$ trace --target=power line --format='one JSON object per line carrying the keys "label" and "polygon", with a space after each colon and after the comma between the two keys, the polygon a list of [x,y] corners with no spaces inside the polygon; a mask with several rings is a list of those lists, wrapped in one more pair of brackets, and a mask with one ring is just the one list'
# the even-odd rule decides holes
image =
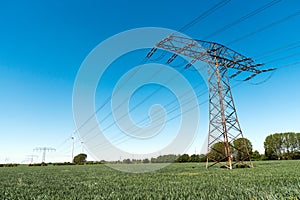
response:
{"label": "power line", "polygon": [[281,52],[283,50],[287,51],[290,50],[297,48],[299,48],[300,46],[300,41],[295,41],[297,42],[294,42],[278,47],[277,48],[266,51],[256,56],[253,56],[257,59],[268,57],[276,54]]}
{"label": "power line", "polygon": [[[166,107],[164,108],[169,108],[167,107],[171,105],[176,102],[177,102],[177,98],[176,98],[170,102],[164,106]],[[147,121],[148,118],[144,118],[144,119],[136,123],[140,124],[146,121]],[[180,96],[180,97],[188,95],[190,93],[188,90],[187,92]],[[203,84],[199,84],[195,86],[195,89],[200,86]],[[155,113],[152,114],[154,115],[159,112],[155,112]],[[131,128],[126,131],[128,131],[132,128],[131,126]],[[199,95],[197,97],[201,96],[203,95]],[[174,107],[170,108],[173,109],[173,108]]]}
{"label": "power line", "polygon": [[[167,116],[168,115],[175,111],[179,108],[178,104],[177,106],[171,108],[172,110],[167,112]],[[114,138],[112,142],[116,142],[123,139],[124,138],[126,138],[126,136],[122,136],[120,137],[116,137],[115,140]],[[197,98],[207,93],[207,91],[199,95],[197,95]],[[143,120],[138,123],[140,123],[147,120],[149,118],[144,118]],[[176,102],[176,99],[167,104],[168,105],[172,104],[175,100]],[[187,100],[189,99],[186,100],[188,101],[184,104],[188,104],[192,99]],[[240,84],[242,83],[240,83],[232,87],[233,88],[239,85]],[[131,128],[135,126],[133,126],[128,129],[127,130],[127,131],[131,129],[133,129]],[[156,119],[156,121],[157,121],[163,117],[159,117],[161,118]],[[104,144],[100,144],[106,146],[109,144],[106,145]],[[181,115],[180,113],[178,116],[177,114],[177,117]],[[202,103],[200,104],[198,105],[200,105],[204,104]],[[174,119],[173,117],[172,121]],[[168,119],[167,123],[169,121]],[[101,145],[96,145],[99,146]],[[194,106],[193,108],[195,108]]]}
{"label": "power line", "polygon": [[213,13],[230,2],[232,0],[226,0],[224,1],[225,0],[221,1],[216,4],[194,19],[185,25],[180,28],[179,31],[182,32],[186,31],[188,29],[193,26],[201,20],[205,19],[207,17],[211,14]]}
{"label": "power line", "polygon": [[[144,103],[151,97],[161,90],[164,87],[160,85],[158,89],[155,90],[145,97],[144,97],[142,101],[141,101],[130,109],[129,113],[133,111],[138,108],[138,107]],[[126,116],[127,116],[127,113],[126,113],[116,120],[117,121],[121,120],[122,119]],[[114,122],[112,123],[108,126],[108,127],[103,130],[103,131],[108,130],[111,126],[115,124]],[[175,78],[174,76],[170,78],[166,83],[168,83],[174,79]]]}
{"label": "power line", "polygon": [[[76,132],[78,131],[88,123],[95,115],[96,114],[103,108],[104,108],[105,104],[106,106],[108,102],[109,103],[112,97],[112,95],[111,95],[107,97],[104,102],[90,117],[74,131]],[[128,78],[127,81],[126,79],[124,85],[121,86],[115,90],[115,93],[117,93],[122,87],[123,86],[133,77],[135,73],[137,73],[140,69],[141,68],[137,68]],[[148,58],[144,58],[144,59],[140,64],[140,65],[145,63],[147,59]]]}
{"label": "power line", "polygon": [[[295,61],[297,62],[289,63],[284,65],[278,66],[277,65],[276,70],[272,71],[271,74],[262,81],[255,83],[248,82],[249,84],[254,85],[260,85],[267,82],[268,81],[273,77],[277,70],[284,69],[282,68],[292,67],[296,66],[300,64],[300,61]],[[243,82],[242,80],[241,82]]]}
{"label": "power line", "polygon": [[[118,110],[127,100],[128,99],[124,99],[113,111],[114,112]],[[99,122],[102,123],[107,119],[108,119],[108,117],[112,114],[108,113],[104,118],[105,119],[103,119]],[[160,69],[159,69],[150,77],[152,78],[160,72]],[[146,98],[146,99],[150,97],[152,95],[148,95]],[[136,109],[134,106],[133,110]]]}
{"label": "power line", "polygon": [[[181,108],[177,105],[176,105],[172,107],[171,107],[167,113],[167,115],[168,115],[178,110],[178,108]],[[191,97],[193,98],[187,98],[185,101],[183,106],[185,106],[193,100],[194,100],[194,96]],[[169,105],[171,105],[178,100],[177,99],[176,97],[174,100],[168,103],[165,107],[165,108]],[[197,98],[201,96],[202,96],[207,93],[207,91],[202,93],[201,93],[196,96]],[[142,120],[137,123],[140,123],[144,122],[148,119],[147,117]],[[130,128],[126,129],[126,131],[128,131],[135,127],[133,124]],[[155,120],[158,121],[160,119],[164,117],[165,116],[157,116],[160,117]],[[186,96],[189,91],[188,91],[181,96]],[[133,130],[132,134],[133,133],[137,132],[137,130]],[[116,138],[118,140],[121,138],[116,137],[114,140],[113,138],[114,142]],[[152,114],[154,115],[158,113],[159,112],[155,112],[155,113]],[[156,121],[152,122],[155,123],[155,122]],[[201,85],[200,83],[199,86]],[[123,136],[122,137],[123,139]]]}
{"label": "power line", "polygon": [[291,63],[284,65],[283,65],[277,68],[280,69],[290,67],[297,66],[295,65],[300,65],[300,61],[296,61],[296,62]]}
{"label": "power line", "polygon": [[[145,102],[151,97],[158,92],[160,91],[158,90],[162,89],[162,87],[161,85],[159,88],[155,90],[151,93],[145,97],[145,98],[132,108],[131,108],[129,112],[131,112],[139,106],[143,104]],[[85,140],[89,140],[95,137],[96,137],[96,135],[92,135],[89,137],[86,136],[94,130],[94,129],[98,127],[98,123],[97,125],[93,127],[88,131],[86,133],[84,137],[82,138]],[[107,130],[112,127],[115,123],[116,122],[113,122],[108,125],[108,126],[104,128],[103,132]],[[104,117],[105,118],[101,120],[101,122],[106,121],[104,120],[108,118],[107,117],[112,113],[110,113]],[[171,77],[168,81],[167,79],[167,83],[173,80],[176,77]],[[123,117],[127,115],[126,113],[125,115],[123,115],[115,121],[118,121],[123,118]],[[162,71],[159,69],[154,75],[158,72]],[[180,71],[185,71],[185,69],[181,69]],[[198,84],[197,87],[201,85],[203,84]],[[123,102],[119,105],[121,105],[125,102]],[[115,108],[113,112],[117,110]],[[147,119],[145,119],[141,121],[145,121]],[[151,76],[151,78],[153,77],[155,76]],[[119,107],[118,105],[117,108]],[[125,100],[126,102],[126,99]],[[176,99],[175,100],[176,102]]]}
{"label": "power line", "polygon": [[270,61],[265,62],[267,63],[271,63],[275,62],[289,58],[294,57],[300,55],[300,52],[296,52],[298,53],[295,53],[285,56],[274,59]]}
{"label": "power line", "polygon": [[219,34],[240,23],[258,14],[267,9],[280,2],[282,0],[274,0],[253,11],[234,21],[222,27],[216,31],[204,37],[203,39],[206,39]]}
{"label": "power line", "polygon": [[[158,86],[160,87],[148,95],[141,101],[132,108],[129,111],[129,113],[133,111],[148,100],[149,99],[163,88],[162,86]],[[93,127],[89,130],[86,133],[84,137],[82,137],[82,139],[87,140],[87,139],[89,140],[95,137],[96,137],[96,135],[86,136],[91,133],[92,133],[93,130],[98,127],[98,123],[97,125]],[[116,122],[113,122],[108,125],[108,126],[103,129],[103,132],[111,128]],[[100,123],[104,122],[111,114],[112,113],[108,113],[103,119],[101,119]],[[113,111],[114,112],[118,109],[119,109],[120,106],[126,102],[126,99],[116,107]],[[117,121],[121,120],[123,118],[127,115],[127,113],[123,115],[116,120]],[[151,77],[151,79],[155,75],[161,71],[159,68]],[[167,83],[173,80],[176,77],[172,76],[166,83]],[[168,62],[169,64],[176,58],[175,56],[173,60],[171,60],[169,58]],[[181,72],[186,70],[184,68],[180,70]],[[172,58],[174,56],[173,54]]]}
{"label": "power line", "polygon": [[[165,109],[166,108],[171,105],[177,101],[177,99],[174,99],[174,100],[165,105]],[[195,89],[201,86],[202,85],[203,85],[202,83],[198,83],[195,87],[194,89]],[[141,120],[138,123],[146,122],[145,121],[149,118],[145,118]],[[189,91],[186,92],[179,97],[185,96],[189,94]],[[146,99],[145,97],[144,100],[146,100],[151,96],[154,94],[152,92],[150,96],[149,94]],[[97,124],[97,126],[92,128],[92,129],[87,132],[87,134],[91,132],[92,130],[98,126]],[[134,126],[130,127],[130,128],[125,131],[127,131],[131,130]],[[202,94],[202,92],[199,96],[198,94],[197,97],[204,95],[206,93]],[[159,88],[154,91],[155,93],[159,91]],[[155,112],[155,113],[152,114],[154,115],[158,113],[159,112]],[[89,140],[93,138],[93,137],[95,137],[94,135],[92,138],[88,138]],[[170,109],[174,109],[174,105],[173,107]],[[110,128],[108,127],[104,128],[106,129]],[[86,137],[85,139],[87,139]]]}
{"label": "power line", "polygon": [[[300,60],[299,62],[292,63],[278,67],[277,68],[279,69],[285,67],[289,67],[294,66],[300,64]],[[258,83],[249,83],[253,85],[258,85],[264,83],[270,79],[273,75],[275,71],[273,71],[273,73],[263,81]],[[126,138],[126,136],[122,136],[124,137],[115,138],[112,142],[117,142],[121,140]],[[179,106],[178,105],[176,109],[176,107],[171,108],[173,109],[166,114],[168,115],[178,109]],[[238,86],[245,81],[241,81],[240,83],[233,86],[232,88],[234,88]],[[147,120],[149,118],[145,118],[138,123],[140,123]],[[176,101],[176,99],[172,101],[168,104],[166,105],[171,105],[172,103]],[[198,97],[203,95],[208,92],[205,92],[197,96]],[[202,105],[208,101],[206,101],[201,103],[200,102],[199,106]],[[178,118],[181,115],[177,115]],[[128,129],[129,131],[132,127]],[[100,144],[102,145],[106,146],[104,144]],[[159,117],[157,120],[160,119]],[[126,141],[129,140],[128,138]],[[174,119],[173,117],[172,121]],[[169,121],[168,119],[167,123]],[[96,145],[99,146],[100,146],[100,145]],[[119,144],[121,144],[120,142]]]}
{"label": "power line", "polygon": [[[180,31],[184,31],[188,29],[197,23],[201,20],[205,18],[220,8],[224,6],[232,0],[224,0],[226,1],[221,1],[206,11],[190,22],[178,30]],[[110,100],[112,97],[113,96],[109,96],[105,101],[95,112],[95,113],[89,117],[83,124],[79,126],[76,130],[77,131],[79,130],[89,122],[94,116],[94,115],[95,114],[99,112]],[[129,77],[128,81],[130,79]],[[164,58],[164,55],[163,56]]]}
{"label": "power line", "polygon": [[295,46],[296,44],[300,44],[300,41],[296,41],[298,42],[295,42],[285,45],[282,46],[272,50],[264,52],[261,54],[255,57],[257,57],[257,58],[269,56],[270,54],[273,55],[275,51],[276,52],[277,52],[284,49],[286,50],[284,51],[293,49],[298,48],[300,47],[300,45]]}
{"label": "power line", "polygon": [[[257,59],[264,59],[280,53],[283,52],[285,52],[289,50],[295,49],[300,47],[300,41],[296,41],[273,49],[266,51],[256,56],[253,56]],[[268,64],[273,63],[277,61],[283,60],[289,58],[294,57],[300,54],[300,53],[294,53],[292,54],[278,58],[268,61],[265,62]],[[264,83],[270,80],[274,75],[276,71],[272,71],[271,74],[262,81],[255,83],[248,82],[250,83],[248,84],[255,85],[259,85]],[[295,63],[291,63],[284,65],[280,66],[276,66],[276,68],[277,70],[282,68],[294,66],[300,63],[300,62],[293,62]]]}
{"label": "power line", "polygon": [[[139,107],[141,105],[147,101],[150,97],[154,95],[158,92],[164,87],[160,86],[159,87],[151,93],[145,97],[144,97],[142,101],[141,101],[132,108],[129,111],[129,113],[133,111]],[[111,128],[116,122],[113,122],[108,125],[108,126],[103,129],[103,132]],[[123,105],[124,102],[126,102],[126,99],[115,108],[112,112],[116,112],[115,111],[120,108],[119,107]],[[115,121],[118,121],[122,119],[127,116],[128,113],[126,113],[124,114]],[[98,124],[92,128],[88,131],[86,135],[92,132],[92,130],[93,130],[98,127]],[[161,71],[159,70],[163,67],[161,67],[150,77],[152,78],[158,73]],[[108,113],[102,121],[101,119],[101,122],[105,121],[111,114],[112,113]],[[168,83],[174,79],[175,78],[174,76],[165,82]],[[96,136],[92,136],[91,138],[87,138],[89,139],[93,138]],[[83,137],[83,139],[88,139],[86,138],[88,137]],[[183,71],[184,69],[180,70]]]}
{"label": "power line", "polygon": [[[185,111],[186,112],[180,113],[165,121],[167,122],[164,123],[167,123],[174,120],[175,119],[181,116],[182,115],[187,113],[191,111],[197,107],[198,107],[207,103],[208,103],[208,100],[205,100],[203,101],[198,104],[194,106],[193,106]],[[128,141],[133,138],[129,138],[125,136],[123,136],[118,139],[112,142],[116,142],[121,141],[115,145],[118,145],[122,144]],[[241,83],[238,83],[231,87],[231,88],[235,88],[242,84],[244,82],[239,82]],[[102,146],[101,150],[107,149],[109,145],[107,144],[106,146],[104,143],[104,147]],[[207,91],[203,93],[197,96],[201,96],[207,93]],[[156,126],[160,126],[163,124],[161,123]],[[100,144],[95,146],[96,147],[100,146]],[[167,115],[171,113],[169,112],[168,112]],[[172,110],[171,112],[173,112]],[[154,128],[156,128],[155,126]],[[101,145],[103,145],[102,143]]]}
{"label": "power line", "polygon": [[288,16],[276,21],[265,26],[256,30],[241,37],[231,41],[228,43],[226,44],[228,45],[238,42],[244,39],[254,35],[260,32],[262,32],[268,29],[285,22],[299,15],[300,15],[300,11],[298,11]]}
{"label": "power line", "polygon": [[[197,23],[201,20],[205,18],[220,8],[224,6],[232,0],[224,0],[219,2],[203,13],[190,22],[185,25],[178,30],[180,31],[184,31],[188,29]],[[78,131],[90,121],[94,116],[96,114],[102,109],[103,109],[103,107],[109,103],[112,97],[113,96],[108,96],[110,97],[107,97],[103,104],[83,123],[74,131]],[[146,58],[140,63],[142,64],[146,62],[147,58]],[[165,56],[163,54],[162,56],[160,59]],[[134,75],[133,73],[132,77]],[[128,80],[130,79],[129,77]],[[116,90],[115,93],[117,92]]]}
{"label": "power line", "polygon": [[[170,108],[172,109],[165,114],[168,115],[169,115],[174,112],[178,110],[179,106],[175,105],[177,106]],[[127,138],[127,136],[123,135],[124,136],[114,138],[112,142],[117,142],[123,139]],[[173,120],[177,118],[183,114],[187,113],[185,112],[179,114],[174,117],[173,117],[165,122],[163,123],[166,123]],[[193,108],[188,109],[188,111],[190,111],[195,108],[207,102],[208,101],[205,101],[200,104],[196,104],[198,105],[191,107]],[[160,115],[154,122],[151,122],[154,124],[164,117],[164,115]],[[189,98],[191,99],[187,99],[188,101],[182,106],[185,106],[190,103],[190,102],[194,100],[194,98]],[[199,93],[201,94],[196,97],[198,97],[202,96],[208,92],[203,92],[205,93]],[[156,128],[162,125],[162,123],[158,124],[153,128]],[[139,130],[134,130],[130,133],[133,134],[135,133]],[[133,128],[135,126],[131,126],[127,131]],[[145,119],[141,121],[143,121],[147,120],[147,118],[143,118]],[[101,145],[105,145],[105,144],[101,144]],[[129,140],[128,138],[126,141]],[[108,144],[106,145],[107,147],[108,145]],[[96,145],[99,146],[101,146],[100,145]]]}
{"label": "power line", "polygon": [[[104,107],[104,105],[108,103],[115,94],[119,91],[121,87],[120,87],[115,90],[114,94],[109,96],[107,100],[106,98],[105,104],[100,107]],[[89,130],[86,133],[84,137],[81,137],[81,139],[86,139],[86,135],[90,133],[96,128],[98,127],[98,123],[97,125],[93,127]],[[108,112],[108,114],[106,114],[104,118],[101,119],[100,123],[102,123],[108,119],[111,114],[111,112]],[[126,83],[141,69],[139,68],[133,73],[129,76],[125,82]],[[120,108],[126,101],[128,99],[124,99],[113,111],[114,112]],[[154,59],[157,61],[163,58],[166,54],[166,52],[164,52],[161,54],[163,55],[158,58],[160,59]],[[153,77],[160,72],[160,69],[158,69],[151,77],[151,78]],[[99,108],[95,113],[95,114],[99,112],[100,110]],[[146,57],[143,63],[145,63],[147,62]],[[111,126],[115,123],[113,123],[109,126]],[[124,86],[125,84],[121,85]],[[150,96],[149,94],[148,99]],[[91,136],[94,137],[96,136]]]}
{"label": "power line", "polygon": [[[158,92],[160,92],[158,91],[164,87],[160,86],[159,88],[155,90],[144,98],[143,99],[143,100],[139,102],[139,103],[129,110],[129,114],[131,112],[144,103],[151,97]],[[86,137],[89,133],[91,133],[94,129],[98,127],[98,123],[97,125],[93,127],[88,131],[86,133],[85,137],[83,137],[85,140],[89,139],[89,140],[97,136],[95,135],[93,135],[89,137]],[[108,125],[108,126],[103,129],[103,132],[107,130],[112,127],[115,123],[116,122],[113,122]],[[124,114],[119,118],[115,121],[118,121],[125,117],[128,114]],[[101,122],[105,121],[111,113],[110,113],[104,117],[105,118],[101,120]],[[117,108],[112,111],[115,112],[119,107],[120,106],[127,100],[125,99]],[[172,77],[165,83],[167,83],[173,80],[176,77]],[[180,71],[185,71],[185,69],[181,69]],[[158,70],[154,75],[158,72],[160,72],[160,70]],[[151,76],[151,78],[153,77],[155,76]]]}

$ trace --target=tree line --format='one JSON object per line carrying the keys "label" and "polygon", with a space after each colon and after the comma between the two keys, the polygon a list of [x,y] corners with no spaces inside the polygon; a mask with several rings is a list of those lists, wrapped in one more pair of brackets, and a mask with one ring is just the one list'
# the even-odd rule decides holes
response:
{"label": "tree line", "polygon": [[264,144],[265,151],[265,155],[266,159],[270,160],[281,159],[300,159],[300,133],[288,132],[284,133],[278,133],[272,134],[266,137]]}
{"label": "tree line", "polygon": [[171,163],[175,162],[179,163],[186,162],[205,162],[206,160],[206,155],[202,154],[201,155],[197,154],[190,155],[188,154],[177,155],[173,154],[168,154],[166,155],[161,155],[155,158],[152,157],[151,159],[146,158],[144,159],[125,159],[121,161],[116,162],[119,163],[130,164],[149,163]]}
{"label": "tree line", "polygon": [[[233,156],[234,159],[243,160],[248,160],[248,156],[246,153],[246,148],[250,155],[251,160],[257,161],[260,160],[272,160],[283,159],[287,160],[294,159],[300,159],[300,133],[288,132],[286,133],[275,133],[270,135],[265,138],[264,144],[265,152],[264,154],[260,154],[257,150],[253,150],[252,144],[250,140],[246,138],[240,138],[235,140],[230,144],[232,148],[239,149]],[[133,160],[127,159],[123,160],[123,163],[153,163],[190,162],[206,162],[206,155],[202,154],[196,154],[190,155],[186,154],[180,155],[168,154],[170,155],[162,155],[155,158],[148,159],[144,160]],[[218,142],[213,145],[211,149],[208,153],[210,157],[216,160],[220,159],[220,155],[221,156],[225,155],[224,142]]]}
{"label": "tree line", "polygon": [[[235,140],[230,144],[231,148],[240,150],[233,154],[233,159],[242,160],[247,160],[248,156],[245,152],[249,152],[251,160],[281,160],[300,159],[300,133],[288,132],[284,133],[275,133],[270,135],[265,138],[264,145],[265,150],[264,154],[260,154],[257,150],[253,151],[252,142],[246,138],[239,138]],[[135,159],[127,159],[111,162],[110,163],[138,164],[141,163],[169,163],[176,162],[180,163],[187,162],[206,162],[207,155],[204,154],[195,154],[191,155],[187,154],[179,155],[171,154],[166,155],[162,155],[155,158]],[[87,161],[87,154],[79,154],[75,156],[72,163],[67,162],[63,163],[54,163],[54,165],[62,165],[85,164],[99,164],[108,163],[107,161]],[[219,160],[221,155],[222,157],[225,153],[224,144],[223,142],[216,142],[212,147],[208,153],[208,156],[215,160]],[[5,167],[9,165],[0,164],[0,167]],[[34,164],[31,166],[35,166]]]}

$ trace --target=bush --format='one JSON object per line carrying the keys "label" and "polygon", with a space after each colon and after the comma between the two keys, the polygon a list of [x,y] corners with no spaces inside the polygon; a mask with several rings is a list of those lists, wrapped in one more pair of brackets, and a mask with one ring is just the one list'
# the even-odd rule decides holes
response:
{"label": "bush", "polygon": [[53,163],[54,166],[59,166],[72,165],[76,165],[74,163],[68,162],[64,162],[60,163]]}
{"label": "bush", "polygon": [[42,162],[44,163],[38,163],[30,164],[27,166],[47,166],[49,164]]}
{"label": "bush", "polygon": [[234,165],[233,168],[250,168],[250,166],[246,164],[236,164],[238,165]]}
{"label": "bush", "polygon": [[86,162],[87,156],[86,154],[80,153],[82,154],[78,154],[78,155],[74,157],[73,162],[76,164],[82,164]]}
{"label": "bush", "polygon": [[12,164],[0,164],[0,167],[16,167],[20,164],[14,164],[10,163]]}

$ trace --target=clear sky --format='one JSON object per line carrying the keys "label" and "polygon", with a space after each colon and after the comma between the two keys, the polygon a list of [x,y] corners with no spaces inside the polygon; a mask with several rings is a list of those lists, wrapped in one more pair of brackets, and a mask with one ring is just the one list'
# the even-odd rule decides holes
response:
{"label": "clear sky", "polygon": [[[203,0],[199,1],[140,1],[136,0],[128,1],[0,1],[0,120],[1,124],[0,129],[1,138],[0,143],[0,163],[7,162],[28,162],[28,155],[38,155],[40,161],[41,157],[41,152],[32,152],[35,147],[53,147],[58,151],[47,154],[47,161],[70,160],[71,143],[69,139],[75,127],[72,110],[72,99],[73,85],[78,71],[84,59],[100,42],[120,32],[134,28],[147,27],[161,27],[177,30],[220,1]],[[296,0],[282,1],[269,1],[249,0],[245,1],[231,0],[225,5],[201,20],[183,32],[193,38],[217,42],[226,45],[232,49],[265,64],[266,68],[279,68],[274,73],[266,74],[255,80],[241,84],[233,89],[233,94],[240,122],[245,136],[251,140],[255,149],[264,152],[263,143],[266,136],[276,132],[300,132],[299,107],[300,94],[299,85],[300,63],[300,2]],[[200,129],[196,138],[188,153],[199,153],[203,146],[207,133],[208,124],[207,119],[207,103],[202,103],[199,108],[203,119],[199,121]],[[164,105],[173,100],[174,95],[165,90],[163,97],[159,96],[155,97],[133,113],[133,119],[139,121],[140,113],[146,113],[151,103]],[[270,7],[225,29],[223,28],[268,3],[274,2]],[[157,87],[153,85],[132,96],[131,106],[138,104],[138,100]],[[142,53],[138,53],[128,57],[126,61],[139,62],[143,57]],[[101,91],[108,89],[99,87],[95,97],[97,108],[101,103]],[[76,153],[81,151],[80,142],[76,142]],[[118,63],[115,63],[111,73],[117,73]],[[200,101],[206,102],[208,94],[201,96]],[[114,84],[108,78],[104,83],[109,84]],[[175,121],[170,122],[169,127],[178,122]]]}

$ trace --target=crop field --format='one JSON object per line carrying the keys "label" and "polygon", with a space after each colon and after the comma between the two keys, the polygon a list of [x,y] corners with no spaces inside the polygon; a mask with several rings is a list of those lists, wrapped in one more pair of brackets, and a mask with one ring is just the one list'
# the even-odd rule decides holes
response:
{"label": "crop field", "polygon": [[133,173],[127,173],[114,170],[104,165],[55,166],[31,167],[26,166],[10,167],[0,167],[0,200],[9,199],[300,199],[300,160],[296,161],[266,161],[254,162],[255,168],[251,169],[246,168],[240,169],[229,170],[218,168],[213,168],[206,170],[203,163],[172,164],[165,168],[154,172],[137,174]]}

